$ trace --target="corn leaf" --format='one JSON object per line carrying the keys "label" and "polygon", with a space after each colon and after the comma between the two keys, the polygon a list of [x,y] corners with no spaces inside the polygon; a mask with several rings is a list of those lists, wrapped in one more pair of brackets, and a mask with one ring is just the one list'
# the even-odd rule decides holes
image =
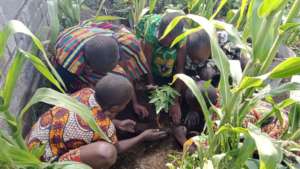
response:
{"label": "corn leaf", "polygon": [[[32,154],[28,151],[19,148],[19,147],[8,144],[6,141],[1,138],[0,139],[0,143],[4,148],[5,146],[4,152],[0,151],[1,155],[1,157],[4,155],[8,155],[5,157],[7,157],[11,160],[12,160],[14,165],[19,166],[17,165],[24,166],[33,166],[38,167],[42,165],[42,162]],[[1,154],[4,153],[6,154]]]}
{"label": "corn leaf", "polygon": [[171,45],[171,47],[173,47],[188,36],[189,35],[196,32],[200,31],[202,28],[201,26],[199,27],[185,30],[184,33],[183,33],[175,38]]}
{"label": "corn leaf", "polygon": [[[230,68],[228,59],[220,47],[218,43],[217,34],[216,36],[216,31],[213,24],[205,18],[203,17],[191,14],[189,14],[185,16],[198,24],[203,27],[203,28],[208,34],[210,38],[211,47],[212,57],[221,73],[221,78],[219,86],[222,99],[222,104],[227,105],[231,97],[230,87],[228,81],[230,72]],[[173,22],[169,23],[172,24],[172,23]]]}
{"label": "corn leaf", "polygon": [[298,57],[292,57],[287,59],[278,65],[271,71],[270,76],[271,79],[282,78],[287,78],[300,73],[300,58]]}
{"label": "corn leaf", "polygon": [[92,115],[92,113],[90,109],[86,106],[78,101],[76,99],[64,94],[58,92],[52,89],[46,88],[41,88],[36,91],[34,95],[24,108],[22,110],[19,117],[19,122],[21,126],[24,115],[28,110],[31,106],[39,102],[42,102],[64,108],[76,113],[89,125],[91,129],[97,133],[100,137],[109,142],[111,142],[104,132],[99,127],[96,122]]}
{"label": "corn leaf", "polygon": [[207,123],[209,135],[212,136],[213,132],[212,124],[213,124],[211,119],[210,118],[210,114],[207,106],[203,96],[198,87],[195,81],[190,77],[186,75],[182,74],[178,74],[174,75],[172,83],[173,83],[178,79],[179,79],[185,83],[185,84],[191,91],[194,95],[201,106],[201,108],[202,108],[206,123]]}
{"label": "corn leaf", "polygon": [[[22,56],[20,52],[17,52],[16,56],[14,58],[6,76],[5,82],[4,85],[2,92],[2,96],[4,100],[4,105],[0,106],[0,111],[7,111],[11,102],[12,97],[15,87],[17,83],[18,78],[20,74],[24,64],[25,58],[23,57]],[[13,119],[9,119],[7,120],[11,120]]]}
{"label": "corn leaf", "polygon": [[278,164],[281,162],[282,158],[282,152],[280,148],[275,146],[274,142],[273,144],[270,137],[262,133],[261,132],[258,128],[250,124],[249,127],[249,134],[255,142],[259,154],[260,164],[260,169],[276,169],[277,164]]}
{"label": "corn leaf", "polygon": [[[46,62],[51,71],[54,75],[57,80],[58,78],[58,80],[63,87],[64,89],[65,87],[65,85],[63,81],[55,69],[52,65],[47,56],[46,51],[43,45],[39,39],[21,22],[16,20],[12,20],[4,27],[4,31],[2,31],[10,34],[7,36],[10,36],[11,34],[22,33],[30,37],[35,45],[42,53],[43,58]],[[6,44],[6,42],[1,42],[1,44]]]}
{"label": "corn leaf", "polygon": [[166,28],[164,31],[163,35],[160,37],[160,39],[164,39],[176,26],[182,19],[186,18],[186,16],[179,16],[175,18],[171,21],[171,22]]}
{"label": "corn leaf", "polygon": [[29,59],[36,69],[46,78],[53,84],[61,91],[63,91],[63,90],[59,84],[59,83],[53,75],[45,64],[36,56],[28,52],[24,51],[20,49],[19,51],[28,59]]}
{"label": "corn leaf", "polygon": [[57,0],[47,0],[48,7],[48,11],[50,20],[50,42],[51,46],[54,46],[59,33],[60,27],[60,25],[58,15],[58,4]]}
{"label": "corn leaf", "polygon": [[263,0],[263,1],[262,5],[261,5],[258,13],[260,17],[264,17],[269,16],[272,12],[277,11],[278,11],[278,9],[282,7],[285,1],[286,0]]}
{"label": "corn leaf", "polygon": [[240,11],[240,15],[237,22],[236,28],[238,29],[240,26],[242,22],[244,17],[244,13],[248,2],[248,0],[242,0]]}
{"label": "corn leaf", "polygon": [[150,13],[154,13],[153,12],[155,9],[155,5],[156,7],[157,0],[150,0],[149,5]]}
{"label": "corn leaf", "polygon": [[210,18],[210,20],[214,19],[218,14],[227,2],[229,0],[221,0],[219,5],[214,13]]}
{"label": "corn leaf", "polygon": [[246,77],[248,76],[244,77],[238,87],[234,88],[233,91],[234,92],[240,92],[247,89],[252,88],[257,88],[262,86],[263,84],[263,79],[260,77]]}
{"label": "corn leaf", "polygon": [[126,19],[121,17],[115,16],[95,16],[95,17],[88,20],[93,21],[111,21],[124,19]]}
{"label": "corn leaf", "polygon": [[299,27],[300,25],[300,23],[290,22],[292,23],[286,23],[280,26],[279,29],[280,33],[283,33],[288,31]]}

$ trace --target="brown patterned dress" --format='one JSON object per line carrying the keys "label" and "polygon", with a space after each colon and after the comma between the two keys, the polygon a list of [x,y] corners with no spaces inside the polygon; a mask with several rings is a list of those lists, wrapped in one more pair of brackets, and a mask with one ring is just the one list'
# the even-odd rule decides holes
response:
{"label": "brown patterned dress", "polygon": [[[26,139],[26,142],[30,150],[31,149],[42,144],[45,145],[45,152],[41,158],[44,161],[67,160],[80,161],[80,154],[79,147],[85,145],[98,141],[102,140],[99,135],[94,132],[88,125],[86,122],[85,122],[75,113],[63,108],[55,106],[41,116],[34,126],[32,128]],[[94,117],[98,125],[106,134],[113,144],[117,143],[116,130],[111,120],[107,117],[105,115],[100,105],[96,101],[94,95],[95,91],[89,88],[85,88],[71,95],[71,96],[75,98],[82,103],[88,106],[92,111]]]}

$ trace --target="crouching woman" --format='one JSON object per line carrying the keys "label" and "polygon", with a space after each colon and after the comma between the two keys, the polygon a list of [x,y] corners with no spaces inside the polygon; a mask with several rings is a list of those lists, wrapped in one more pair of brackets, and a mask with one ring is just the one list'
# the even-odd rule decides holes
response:
{"label": "crouching woman", "polygon": [[118,154],[123,152],[143,141],[147,141],[156,140],[165,137],[167,133],[152,129],[147,130],[135,137],[125,140],[118,141],[115,127],[125,130],[134,130],[134,123],[126,121],[124,122],[120,121],[114,125],[113,119],[117,114],[123,110],[132,98],[133,92],[133,87],[129,80],[121,76],[112,74],[108,74],[98,81],[94,90],[90,88],[84,88],[72,94],[71,96],[90,108],[93,116],[97,124],[104,132],[111,141],[111,143],[105,141],[89,127],[87,123],[80,118],[76,113],[60,107],[55,106],[42,115],[37,122],[32,128],[26,139],[27,146],[31,149],[42,144],[45,145],[45,152],[41,158],[44,161],[75,161],[84,163],[94,168],[109,168],[115,163]]}

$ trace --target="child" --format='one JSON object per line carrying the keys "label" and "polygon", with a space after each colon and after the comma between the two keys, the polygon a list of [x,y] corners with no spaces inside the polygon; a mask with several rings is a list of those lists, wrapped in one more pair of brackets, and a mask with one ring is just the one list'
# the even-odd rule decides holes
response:
{"label": "child", "polygon": [[[191,36],[188,41],[187,45],[185,40],[181,42],[172,48],[170,47],[172,43],[176,37],[183,33],[185,22],[181,20],[170,33],[165,37],[163,39],[161,38],[165,30],[172,20],[177,17],[183,15],[178,12],[171,12],[163,15],[148,15],[141,19],[136,28],[137,32],[137,36],[143,39],[144,51],[150,65],[152,76],[149,76],[149,83],[152,84],[156,83],[160,85],[168,83],[171,81],[173,75],[179,73],[184,73],[185,61],[187,58],[186,56],[187,52],[186,49],[193,50],[193,53],[189,52],[187,54],[191,54],[191,62],[199,63],[204,61],[209,57],[210,53],[210,48],[203,51],[196,50],[195,43],[202,44],[197,42],[202,38],[204,33],[201,32],[201,35],[196,37]],[[181,118],[181,111],[179,103],[179,98],[176,98],[175,103],[170,109],[170,114],[174,123],[179,125]],[[180,93],[182,88],[182,83],[176,81],[175,86],[176,90]],[[207,46],[205,41],[203,44],[203,48]],[[199,40],[197,37],[201,37]]]}
{"label": "child", "polygon": [[198,80],[210,80],[211,78],[214,74],[213,70],[207,69],[203,69],[208,66],[207,65],[211,54],[211,50],[210,41],[208,34],[203,30],[200,30],[200,31],[193,33],[188,36],[187,47],[187,53],[188,57],[186,57],[185,71],[187,75],[198,78]]}
{"label": "child", "polygon": [[[174,135],[176,139],[184,148],[186,150],[190,149],[190,151],[194,151],[196,145],[200,145],[206,147],[208,146],[205,139],[200,139],[200,141],[198,137],[188,139],[188,133],[192,131],[197,131],[196,133],[203,129],[203,124],[205,123],[201,107],[196,98],[190,90],[186,91],[185,99],[187,103],[189,112],[185,119],[185,124],[174,128]],[[271,137],[276,139],[280,137],[288,127],[287,117],[284,113],[284,121],[282,126],[279,121],[279,120],[272,117],[267,120],[267,122],[261,126],[262,131],[266,133]],[[247,127],[248,123],[254,124],[260,120],[263,116],[263,113],[269,112],[272,110],[272,106],[263,101],[256,105],[256,107],[250,112],[249,112],[243,122],[243,126]],[[218,92],[214,87],[210,86],[205,90],[203,86],[203,82],[197,82],[198,87],[204,97],[206,104],[208,108],[212,105],[218,106]],[[217,120],[216,116],[212,115],[213,120]],[[198,144],[193,143],[197,140]]]}
{"label": "child", "polygon": [[44,161],[78,161],[89,165],[94,168],[108,168],[115,163],[117,157],[117,153],[121,153],[141,142],[145,140],[156,140],[166,136],[166,132],[160,132],[154,129],[145,130],[144,132],[137,136],[130,139],[118,141],[116,135],[115,127],[128,131],[133,130],[135,123],[131,121],[125,121],[125,123],[121,121],[116,122],[111,120],[116,115],[125,107],[132,98],[133,88],[131,82],[122,76],[111,74],[105,76],[96,84],[95,91],[90,88],[85,88],[71,95],[71,96],[90,108],[93,114],[92,114],[98,125],[104,132],[111,141],[111,143],[105,141],[90,128],[85,121],[73,112],[63,108],[55,106],[41,116],[37,123],[33,127],[26,139],[27,144],[30,150],[41,144],[45,144],[45,152],[41,158]]}
{"label": "child", "polygon": [[[187,89],[185,92],[184,104],[188,112],[187,113],[184,121],[184,125],[182,125],[178,126],[173,129],[174,135],[178,143],[182,146],[188,141],[189,135],[196,135],[193,133],[199,133],[203,129],[205,122],[204,116],[201,107],[198,102],[191,90]],[[216,105],[217,105],[217,91],[213,86],[209,85],[207,89],[204,88],[204,81],[198,81],[197,84],[198,87],[205,100],[206,104],[209,108],[211,104]],[[190,148],[194,150],[195,147]]]}
{"label": "child", "polygon": [[[140,43],[131,32],[128,31],[125,27],[113,25],[109,23],[98,23],[86,21],[76,26],[69,28],[62,32],[58,38],[56,45],[56,57],[54,62],[59,73],[65,82],[70,92],[76,91],[85,87],[90,87],[94,88],[97,81],[107,72],[111,72],[125,76],[133,82],[142,76],[147,74],[149,68],[145,57],[140,47]],[[149,113],[145,107],[139,104],[134,93],[133,102],[134,112],[144,117],[148,115]]]}

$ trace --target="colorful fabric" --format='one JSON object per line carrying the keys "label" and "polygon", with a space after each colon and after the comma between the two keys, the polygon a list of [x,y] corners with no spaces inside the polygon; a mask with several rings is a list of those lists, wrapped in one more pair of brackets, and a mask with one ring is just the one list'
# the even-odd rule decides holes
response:
{"label": "colorful fabric", "polygon": [[70,161],[81,162],[80,153],[80,148],[78,148],[73,150],[72,150],[62,155],[59,159],[59,161]]}
{"label": "colorful fabric", "polygon": [[168,77],[172,76],[173,72],[174,72],[177,55],[177,52],[179,48],[179,45],[176,46],[172,48],[164,47],[159,43],[158,32],[159,24],[162,18],[162,16],[160,15],[154,14],[152,15],[147,15],[142,18],[137,25],[136,29],[137,35],[138,38],[142,38],[147,43],[151,44],[153,49],[152,54],[152,64],[151,62],[152,73],[156,76]]}
{"label": "colorful fabric", "polygon": [[[97,35],[110,36],[114,37],[119,42],[120,50],[120,61],[118,66],[112,71],[125,76],[132,80],[135,80],[148,73],[147,63],[141,47],[140,41],[138,41],[132,33],[122,26],[118,26],[108,23],[96,23],[87,21],[81,23],[78,25],[71,28],[67,29],[59,35],[56,45],[56,57],[54,62],[59,65],[60,65],[71,73],[77,75],[82,82],[88,85],[83,85],[83,87],[90,86],[88,87],[93,87],[96,83],[103,75],[98,73],[94,71],[86,64],[84,55],[85,55],[83,48],[85,43],[89,40],[93,38]],[[101,55],[99,55],[99,59],[101,59]]]}
{"label": "colorful fabric", "polygon": [[[45,145],[45,152],[41,159],[44,161],[48,161],[57,160],[64,154],[81,146],[94,142],[102,140],[100,136],[94,132],[82,118],[75,113],[63,108],[55,106],[41,116],[37,122],[32,128],[26,139],[26,142],[30,150],[31,149],[42,144]],[[116,130],[111,120],[107,117],[105,115],[100,105],[96,101],[94,95],[95,91],[89,88],[85,88],[71,95],[72,97],[76,99],[90,108],[93,114],[92,114],[98,125],[104,132],[114,145],[117,141]]]}

